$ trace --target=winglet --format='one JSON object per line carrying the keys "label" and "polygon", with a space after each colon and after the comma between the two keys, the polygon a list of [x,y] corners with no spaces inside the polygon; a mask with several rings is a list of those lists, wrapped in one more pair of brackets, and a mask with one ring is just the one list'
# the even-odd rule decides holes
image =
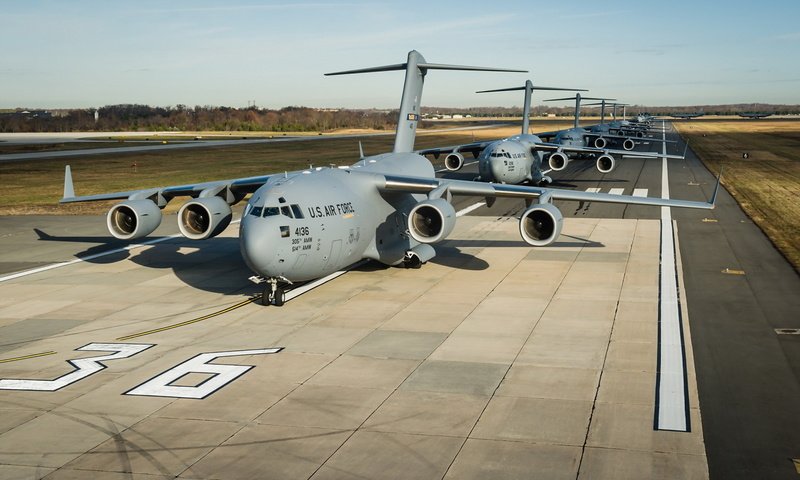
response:
{"label": "winglet", "polygon": [[711,201],[710,199],[711,208],[714,208],[717,196],[721,181],[721,175],[724,167],[720,167],[720,170],[717,178],[717,182],[713,191]]}
{"label": "winglet", "polygon": [[75,196],[70,166],[71,165],[67,165],[65,169],[64,190],[62,199],[66,199],[75,197]]}

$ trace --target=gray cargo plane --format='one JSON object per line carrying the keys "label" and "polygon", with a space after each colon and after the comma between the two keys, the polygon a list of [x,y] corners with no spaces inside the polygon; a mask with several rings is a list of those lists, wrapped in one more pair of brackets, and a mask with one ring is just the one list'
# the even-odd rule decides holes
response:
{"label": "gray cargo plane", "polygon": [[541,169],[543,152],[535,148],[535,144],[541,144],[542,140],[537,136],[529,133],[529,121],[532,90],[553,90],[586,91],[582,89],[534,86],[529,79],[524,86],[490,90],[483,90],[476,93],[512,91],[524,90],[524,101],[521,134],[497,140],[478,142],[462,145],[421,150],[416,153],[423,155],[434,155],[437,159],[439,155],[446,153],[444,164],[449,171],[459,171],[464,165],[464,153],[472,153],[478,160],[479,180],[487,182],[497,182],[507,184],[519,184],[525,182],[530,182],[537,185],[541,184],[552,183],[552,179],[544,175]]}
{"label": "gray cargo plane", "polygon": [[432,165],[426,157],[412,153],[425,75],[431,70],[498,70],[484,68],[428,63],[417,51],[410,51],[406,63],[332,73],[328,75],[405,70],[405,79],[393,152],[364,158],[356,164],[343,168],[318,168],[295,172],[185,185],[75,197],[69,166],[66,171],[63,203],[115,199],[127,199],[108,210],[107,223],[110,234],[121,239],[135,239],[152,233],[162,220],[161,209],[175,196],[191,197],[178,211],[179,230],[189,239],[205,239],[220,234],[232,219],[231,206],[252,193],[241,219],[239,234],[241,253],[246,263],[265,284],[263,299],[264,304],[283,305],[287,288],[297,283],[321,277],[345,268],[363,259],[372,259],[387,265],[418,266],[435,256],[434,244],[445,239],[455,226],[456,213],[451,201],[453,195],[519,198],[529,205],[519,219],[519,232],[525,242],[533,246],[549,245],[558,238],[564,220],[553,200],[619,203],[709,209],[714,207],[716,188],[709,203],[702,202],[627,196],[545,188],[501,185],[436,178]]}
{"label": "gray cargo plane", "polygon": [[[623,150],[605,148],[607,144],[606,138],[611,138],[611,136],[591,132],[579,126],[581,96],[578,92],[574,97],[550,99],[544,101],[559,101],[576,99],[574,128],[558,131],[537,133],[537,135],[545,139],[551,138],[551,142],[536,145],[538,149],[553,151],[547,159],[549,167],[554,171],[560,171],[566,168],[571,159],[590,157],[595,161],[597,170],[602,173],[610,173],[616,166],[616,160],[614,155],[621,155],[651,158],[659,158],[684,159],[683,155],[672,155],[649,152],[633,151],[634,141],[624,142],[629,138],[624,136],[618,137],[623,139]],[[585,99],[598,100],[615,100],[609,99],[584,97]]]}
{"label": "gray cargo plane", "polygon": [[[576,105],[576,127],[571,129],[540,134],[529,134],[529,115],[532,90],[583,90],[535,86],[528,80],[524,86],[492,90],[485,90],[477,93],[524,90],[525,94],[522,130],[521,134],[498,140],[419,150],[418,154],[438,156],[445,153],[444,165],[450,171],[459,171],[464,165],[464,153],[472,153],[478,160],[479,176],[476,180],[509,184],[517,184],[528,182],[539,185],[553,182],[542,170],[542,166],[547,159],[551,170],[559,171],[565,168],[570,159],[582,155],[593,155],[597,170],[601,173],[610,173],[616,166],[615,155],[623,155],[654,158],[659,158],[665,155],[648,152],[632,152],[634,141],[628,137],[613,135],[609,133],[593,133],[578,126],[579,110],[581,95],[576,93]],[[606,149],[606,138],[623,139],[624,150]],[[543,142],[542,135],[554,138],[553,142]],[[594,138],[595,147],[586,145]],[[681,156],[666,155],[669,158],[684,158]],[[602,145],[596,141],[602,139]]]}

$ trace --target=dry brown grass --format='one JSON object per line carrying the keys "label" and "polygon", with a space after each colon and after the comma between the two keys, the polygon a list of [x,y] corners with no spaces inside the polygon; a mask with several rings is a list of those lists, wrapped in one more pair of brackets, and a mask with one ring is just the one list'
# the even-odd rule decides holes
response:
{"label": "dry brown grass", "polygon": [[[712,172],[717,173],[724,166],[722,182],[743,209],[764,232],[791,263],[800,271],[800,191],[800,121],[764,120],[753,121],[741,120],[726,121],[682,122],[674,124],[684,138],[689,140],[692,148]],[[748,159],[743,158],[744,153],[748,153]]]}
{"label": "dry brown grass", "polygon": [[[76,194],[85,195],[236,178],[303,169],[309,166],[349,165],[358,161],[358,138],[304,142],[287,142],[223,147],[157,151],[131,154],[87,156],[83,158],[40,160],[0,163],[0,177],[4,186],[0,191],[0,215],[51,214],[98,214],[106,212],[114,202],[96,202],[62,205],[57,204],[63,193],[64,165],[71,164]],[[498,138],[499,133],[491,129],[439,134],[418,134],[416,148],[452,145],[478,140]],[[391,151],[394,138],[390,136],[361,137],[365,154],[370,155]],[[167,211],[177,210],[181,203],[179,199],[168,206]]]}

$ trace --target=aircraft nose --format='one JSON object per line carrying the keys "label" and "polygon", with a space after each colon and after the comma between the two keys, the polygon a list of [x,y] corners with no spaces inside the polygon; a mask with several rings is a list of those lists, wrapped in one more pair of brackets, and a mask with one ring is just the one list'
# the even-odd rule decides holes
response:
{"label": "aircraft nose", "polygon": [[502,180],[505,174],[504,165],[499,161],[494,162],[490,162],[490,167],[492,178],[498,180]]}
{"label": "aircraft nose", "polygon": [[270,276],[271,265],[275,258],[275,249],[274,240],[272,236],[274,228],[270,228],[269,222],[257,217],[243,219],[240,228],[240,247],[242,256],[246,264],[255,272],[266,277]]}

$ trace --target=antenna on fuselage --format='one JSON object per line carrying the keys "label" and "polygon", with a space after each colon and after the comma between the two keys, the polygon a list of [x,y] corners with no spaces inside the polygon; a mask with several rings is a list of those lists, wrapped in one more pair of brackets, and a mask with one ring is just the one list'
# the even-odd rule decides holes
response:
{"label": "antenna on fuselage", "polygon": [[324,74],[327,76],[400,70],[405,70],[406,72],[393,151],[394,153],[409,152],[414,151],[414,143],[417,124],[420,118],[420,105],[425,75],[428,70],[455,70],[527,73],[527,70],[501,69],[497,68],[427,63],[423,56],[417,51],[413,50],[408,53],[407,63],[389,65],[329,73]]}
{"label": "antenna on fuselage", "polygon": [[547,99],[543,101],[557,101],[572,100],[574,99],[576,103],[575,110],[574,128],[579,128],[580,106],[581,100],[607,100],[614,101],[617,99],[608,98],[582,97],[579,93],[572,97],[567,97],[552,99]]}
{"label": "antenna on fuselage", "polygon": [[529,122],[532,91],[535,90],[548,90],[571,91],[589,91],[584,89],[536,86],[532,84],[531,80],[527,80],[524,86],[518,87],[477,91],[476,93],[485,93],[494,92],[513,91],[524,90],[525,92],[524,96],[523,115],[522,128],[521,133],[525,134],[529,133]]}

